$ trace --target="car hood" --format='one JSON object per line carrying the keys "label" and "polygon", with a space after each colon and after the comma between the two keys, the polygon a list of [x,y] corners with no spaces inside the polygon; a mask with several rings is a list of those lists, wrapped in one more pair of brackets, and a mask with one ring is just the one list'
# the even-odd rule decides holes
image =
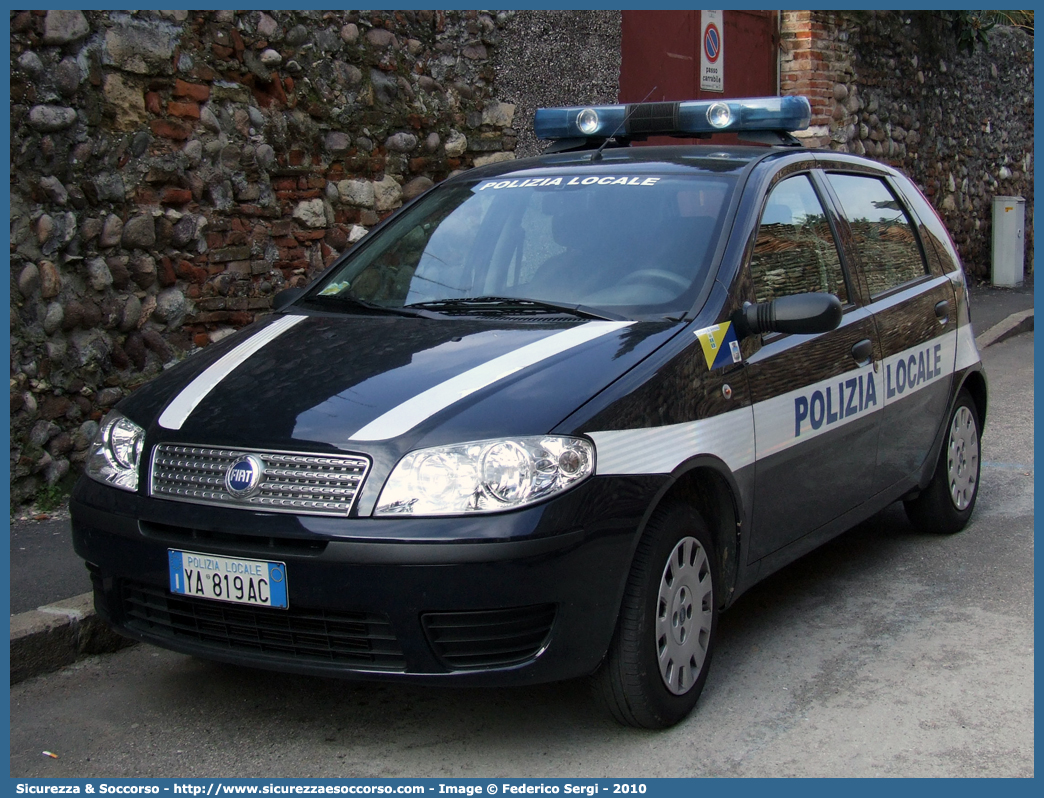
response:
{"label": "car hood", "polygon": [[274,315],[172,368],[121,404],[120,409],[148,429],[149,439],[244,447],[364,451],[383,445],[402,452],[415,447],[512,435],[545,434],[677,332],[683,325],[667,322],[550,321],[543,323],[501,321],[487,318],[437,319],[343,315]]}

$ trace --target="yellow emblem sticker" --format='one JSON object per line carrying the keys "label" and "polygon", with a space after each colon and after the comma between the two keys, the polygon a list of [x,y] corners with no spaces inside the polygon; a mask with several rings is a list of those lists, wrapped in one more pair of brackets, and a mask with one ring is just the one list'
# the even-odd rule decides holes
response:
{"label": "yellow emblem sticker", "polygon": [[727,365],[740,362],[742,358],[738,341],[735,331],[729,321],[723,323],[698,330],[694,333],[700,342],[709,369],[721,368]]}

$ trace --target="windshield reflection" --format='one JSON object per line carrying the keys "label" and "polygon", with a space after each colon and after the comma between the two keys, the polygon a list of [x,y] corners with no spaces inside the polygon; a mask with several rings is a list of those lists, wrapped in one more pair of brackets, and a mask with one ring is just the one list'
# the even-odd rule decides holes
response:
{"label": "windshield reflection", "polygon": [[686,311],[704,282],[735,184],[732,175],[592,175],[588,172],[451,184],[436,189],[407,209],[389,226],[364,243],[309,293],[313,296],[352,298],[390,308],[486,297],[527,299],[559,306],[584,306],[617,318],[660,316]]}

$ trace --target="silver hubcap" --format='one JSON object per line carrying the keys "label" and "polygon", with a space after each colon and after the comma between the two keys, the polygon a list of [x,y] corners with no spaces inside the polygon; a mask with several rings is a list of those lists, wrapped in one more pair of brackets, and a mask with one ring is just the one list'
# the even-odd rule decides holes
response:
{"label": "silver hubcap", "polygon": [[951,498],[955,507],[963,511],[969,506],[975,495],[979,469],[979,446],[975,419],[971,411],[962,405],[956,412],[950,429],[947,458],[948,480]]}
{"label": "silver hubcap", "polygon": [[702,670],[710,640],[714,598],[710,568],[705,550],[694,537],[685,537],[677,543],[663,570],[657,599],[656,636],[657,653],[660,671],[665,686],[674,694],[681,695],[691,689]]}

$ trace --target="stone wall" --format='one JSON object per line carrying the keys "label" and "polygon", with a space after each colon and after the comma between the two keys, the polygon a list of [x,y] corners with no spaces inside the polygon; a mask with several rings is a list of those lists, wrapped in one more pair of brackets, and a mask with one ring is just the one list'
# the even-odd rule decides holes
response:
{"label": "stone wall", "polygon": [[540,107],[605,103],[612,104],[618,102],[621,60],[621,11],[521,11],[511,16],[504,25],[502,41],[493,54],[495,80],[498,96],[516,106],[515,125],[517,132],[516,154],[520,157],[538,155],[545,146],[534,137],[533,124],[535,110]]}
{"label": "stone wall", "polygon": [[811,144],[873,157],[902,169],[916,181],[940,213],[958,247],[968,272],[977,278],[988,279],[991,261],[992,197],[1015,195],[1026,198],[1026,270],[1033,269],[1033,38],[1023,31],[999,26],[989,32],[989,49],[978,47],[972,55],[958,53],[949,25],[932,12],[839,12],[791,11],[783,13],[781,43],[781,93],[809,95],[813,108],[812,128],[802,136]]}
{"label": "stone wall", "polygon": [[53,11],[12,13],[11,369],[12,490],[15,503],[79,465],[100,417],[126,393],[196,348],[219,339],[269,309],[275,291],[307,281],[384,216],[454,170],[514,155],[513,107],[494,96],[491,56],[507,16],[472,12],[104,12]]}
{"label": "stone wall", "polygon": [[12,502],[16,504],[77,471],[103,414],[128,392],[187,355],[255,320],[283,287],[304,284],[395,208],[455,171],[515,156],[515,103],[615,98],[619,66],[619,12],[343,12],[177,11],[83,12],[72,10],[11,12],[11,436]]}

